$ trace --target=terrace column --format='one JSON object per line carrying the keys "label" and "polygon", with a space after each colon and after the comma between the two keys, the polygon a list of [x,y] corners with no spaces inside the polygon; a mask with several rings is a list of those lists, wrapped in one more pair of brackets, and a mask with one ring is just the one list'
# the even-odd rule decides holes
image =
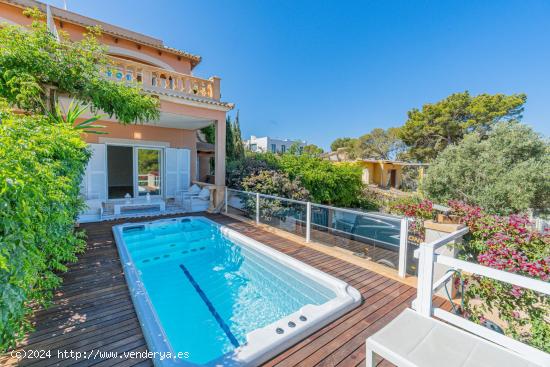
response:
{"label": "terrace column", "polygon": [[224,190],[225,184],[225,173],[226,151],[226,124],[225,120],[217,120],[215,124],[216,129],[215,148],[215,178],[216,192],[215,196],[214,207],[217,208],[223,201]]}

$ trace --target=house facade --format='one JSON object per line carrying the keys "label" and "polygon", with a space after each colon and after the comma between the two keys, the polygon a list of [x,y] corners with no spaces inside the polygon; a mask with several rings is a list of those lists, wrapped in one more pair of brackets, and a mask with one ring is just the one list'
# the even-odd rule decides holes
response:
{"label": "house facade", "polygon": [[[105,126],[105,135],[84,134],[83,138],[89,144],[92,154],[82,186],[82,193],[86,200],[107,203],[112,201],[154,197],[163,200],[175,199],[180,192],[187,190],[194,180],[205,178],[207,172],[212,185],[213,202],[221,200],[225,183],[225,123],[226,113],[233,108],[233,104],[221,101],[220,77],[201,78],[193,75],[193,70],[201,61],[201,57],[166,46],[161,40],[62,9],[50,6],[50,12],[57,31],[64,31],[72,41],[82,39],[87,27],[99,25],[103,32],[99,40],[107,47],[112,67],[105,72],[105,77],[115,81],[136,83],[146,92],[158,98],[160,103],[160,116],[158,120],[137,124],[123,125],[114,119],[106,118],[98,123]],[[21,13],[25,8],[35,7],[46,13],[46,5],[33,0],[0,0],[0,22],[29,26],[32,20]],[[216,129],[216,144],[204,152],[197,137],[198,130],[213,124]],[[68,106],[70,100],[69,96],[60,96],[60,104]],[[215,173],[208,166],[214,162]]]}
{"label": "house facade", "polygon": [[245,148],[253,152],[263,152],[280,153],[284,153],[288,151],[292,145],[297,145],[299,149],[303,149],[307,144],[308,142],[300,140],[282,139],[267,137],[269,136],[261,137],[251,136],[248,140],[244,141]]}

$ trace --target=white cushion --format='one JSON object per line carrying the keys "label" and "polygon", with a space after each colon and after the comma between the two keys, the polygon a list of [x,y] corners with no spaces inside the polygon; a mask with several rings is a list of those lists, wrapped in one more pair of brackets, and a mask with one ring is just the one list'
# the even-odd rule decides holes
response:
{"label": "white cushion", "polygon": [[209,199],[210,195],[210,190],[208,188],[204,188],[198,193],[198,197],[204,200],[205,200]]}
{"label": "white cushion", "polygon": [[486,340],[468,333],[454,326],[421,315],[411,309],[407,309],[382,329],[367,339],[367,348],[371,347],[374,351],[398,366],[444,367],[533,367],[537,365],[508,350]]}
{"label": "white cushion", "polygon": [[196,195],[197,193],[198,195],[201,191],[201,188],[196,184],[194,184],[189,188],[189,192]]}

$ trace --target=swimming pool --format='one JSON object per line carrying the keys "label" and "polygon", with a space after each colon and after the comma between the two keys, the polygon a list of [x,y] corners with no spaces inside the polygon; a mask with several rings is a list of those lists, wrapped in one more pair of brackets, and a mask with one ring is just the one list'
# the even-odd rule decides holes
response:
{"label": "swimming pool", "polygon": [[362,301],[358,290],[339,280],[239,233],[203,217],[184,217],[141,223],[132,223],[114,226],[113,230],[130,292],[150,351],[159,353],[156,357],[180,354],[178,358],[157,358],[153,361],[159,366],[256,365],[274,356],[314,331],[355,307]]}

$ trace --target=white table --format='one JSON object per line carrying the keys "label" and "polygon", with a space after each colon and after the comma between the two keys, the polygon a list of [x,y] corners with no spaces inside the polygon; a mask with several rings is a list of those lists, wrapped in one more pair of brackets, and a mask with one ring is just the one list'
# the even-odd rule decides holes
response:
{"label": "white table", "polygon": [[122,203],[118,203],[114,204],[114,214],[116,215],[120,215],[121,213],[121,209],[123,208],[140,207],[145,207],[158,206],[160,211],[165,211],[165,202],[162,200],[147,201],[143,200],[145,201],[134,201],[127,203],[126,202]]}

